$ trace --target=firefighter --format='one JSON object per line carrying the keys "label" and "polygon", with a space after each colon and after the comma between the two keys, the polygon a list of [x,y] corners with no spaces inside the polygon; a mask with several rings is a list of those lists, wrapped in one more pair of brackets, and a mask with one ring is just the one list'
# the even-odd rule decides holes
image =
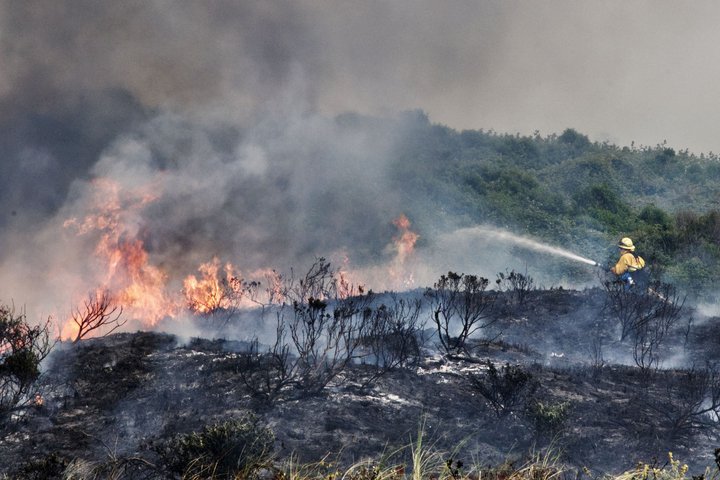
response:
{"label": "firefighter", "polygon": [[620,251],[620,257],[616,265],[609,270],[618,277],[618,280],[624,284],[626,289],[630,289],[634,285],[639,283],[642,284],[646,283],[645,259],[635,253],[635,246],[630,238],[626,237],[621,239],[617,246]]}

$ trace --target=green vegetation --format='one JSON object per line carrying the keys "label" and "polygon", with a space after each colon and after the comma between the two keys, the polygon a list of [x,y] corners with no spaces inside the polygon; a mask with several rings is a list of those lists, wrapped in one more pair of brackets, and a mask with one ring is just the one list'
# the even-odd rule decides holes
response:
{"label": "green vegetation", "polygon": [[261,424],[258,418],[249,414],[241,418],[207,426],[200,432],[194,432],[177,437],[158,450],[169,471],[180,475],[184,478],[202,478],[224,479],[247,478],[254,476],[257,471],[268,465],[273,453],[274,435],[269,428]]}
{"label": "green vegetation", "polygon": [[536,434],[553,436],[558,435],[565,426],[568,418],[568,411],[571,406],[569,402],[547,403],[540,401],[535,401],[529,405],[526,413],[534,427]]}
{"label": "green vegetation", "polygon": [[0,305],[0,425],[12,414],[18,415],[35,405],[37,392],[32,391],[40,374],[40,363],[49,353],[52,347],[49,331],[49,324],[32,326],[28,323],[24,312],[16,312],[12,306]]}
{"label": "green vegetation", "polygon": [[610,260],[614,254],[609,248],[622,236],[631,236],[654,269],[662,273],[665,280],[698,297],[710,294],[715,272],[720,268],[720,192],[717,187],[720,176],[720,161],[716,155],[695,155],[685,151],[677,151],[664,145],[623,147],[590,141],[588,137],[572,129],[548,137],[511,135],[475,130],[458,131],[431,123],[422,112],[412,112],[403,117],[405,137],[400,142],[390,176],[418,228],[444,228],[488,223],[555,244],[572,245],[574,250],[587,256]]}

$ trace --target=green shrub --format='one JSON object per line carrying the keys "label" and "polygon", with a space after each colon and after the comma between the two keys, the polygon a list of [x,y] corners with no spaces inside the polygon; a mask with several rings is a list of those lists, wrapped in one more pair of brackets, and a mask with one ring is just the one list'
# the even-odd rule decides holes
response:
{"label": "green shrub", "polygon": [[267,426],[261,425],[260,420],[251,413],[240,418],[207,426],[200,432],[194,432],[177,437],[158,449],[161,456],[170,472],[192,478],[230,479],[238,478],[248,478],[268,464],[272,456],[274,440],[274,434]]}
{"label": "green shrub", "polygon": [[32,394],[31,389],[40,375],[40,363],[49,353],[52,347],[49,334],[48,323],[36,326],[29,326],[24,312],[16,313],[13,307],[0,305],[0,419],[11,412],[20,410],[24,406],[32,404]]}
{"label": "green shrub", "polygon": [[564,428],[567,421],[571,403],[567,402],[550,403],[548,402],[534,401],[529,406],[526,413],[535,430],[536,434],[554,436],[560,433]]}

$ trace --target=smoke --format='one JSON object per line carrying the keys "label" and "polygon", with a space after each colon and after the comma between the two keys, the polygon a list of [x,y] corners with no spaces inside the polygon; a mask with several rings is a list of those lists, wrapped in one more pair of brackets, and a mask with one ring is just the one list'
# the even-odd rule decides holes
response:
{"label": "smoke", "polygon": [[[534,6],[517,2],[456,2],[450,5],[427,1],[378,3],[336,2],[139,1],[113,2],[32,0],[0,3],[0,143],[4,157],[0,165],[0,283],[2,300],[38,305],[43,314],[68,310],[74,295],[83,295],[108,273],[98,261],[96,248],[105,231],[79,228],[88,217],[101,214],[105,179],[119,190],[114,218],[121,225],[119,241],[140,241],[152,263],[168,275],[169,289],[180,289],[180,280],[214,257],[235,263],[243,269],[301,267],[318,255],[337,258],[374,279],[386,275],[376,265],[393,262],[392,240],[398,233],[392,222],[406,209],[388,176],[412,119],[396,115],[400,110],[421,108],[451,127],[554,132],[571,126],[599,138],[656,142],[668,123],[691,145],[707,148],[700,124],[683,122],[682,109],[699,106],[695,98],[668,101],[678,112],[652,116],[660,97],[675,89],[703,56],[692,47],[708,40],[712,16],[678,10],[672,3],[595,6],[560,1]],[[506,268],[513,253],[479,256],[467,245],[460,251],[448,237],[434,236],[428,228],[416,232],[428,258],[422,261],[404,252],[402,269],[416,269],[415,284],[427,285],[448,269],[491,275]],[[703,61],[708,85],[714,85],[715,63]],[[705,110],[703,125],[711,125],[713,113]],[[431,228],[433,212],[420,224]],[[694,35],[665,35],[689,31]],[[687,60],[685,51],[698,52]]]}

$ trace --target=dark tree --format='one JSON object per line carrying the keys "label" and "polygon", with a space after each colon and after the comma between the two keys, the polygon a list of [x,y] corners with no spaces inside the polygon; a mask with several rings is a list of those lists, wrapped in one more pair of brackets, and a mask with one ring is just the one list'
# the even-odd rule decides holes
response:
{"label": "dark tree", "polygon": [[432,310],[432,318],[436,328],[441,347],[449,354],[458,354],[466,352],[466,343],[469,337],[478,331],[489,326],[497,320],[490,316],[491,308],[496,298],[495,294],[486,292],[489,283],[488,279],[474,275],[458,274],[450,271],[447,275],[442,275],[432,288],[426,291],[426,296],[430,299]]}
{"label": "dark tree", "polygon": [[83,306],[75,309],[72,314],[72,319],[77,327],[77,333],[74,338],[73,342],[77,342],[88,335],[89,333],[102,328],[106,329],[103,334],[107,335],[123,325],[127,320],[120,320],[123,311],[122,307],[117,305],[107,289],[100,289],[94,293],[90,293],[87,299],[83,302]]}

